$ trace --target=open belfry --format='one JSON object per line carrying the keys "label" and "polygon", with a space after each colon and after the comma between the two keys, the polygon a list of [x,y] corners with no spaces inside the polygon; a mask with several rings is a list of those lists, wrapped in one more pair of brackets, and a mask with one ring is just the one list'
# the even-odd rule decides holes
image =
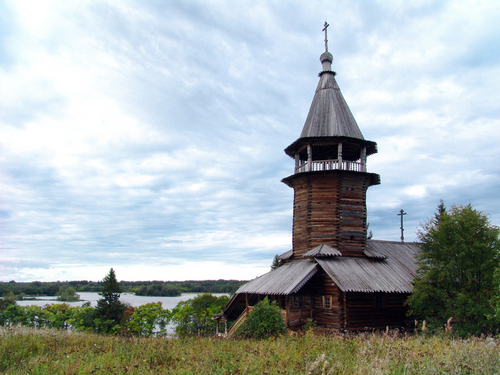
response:
{"label": "open belfry", "polygon": [[[341,330],[385,329],[406,326],[406,309],[404,303],[412,288],[411,284],[416,272],[415,255],[419,248],[413,243],[373,240],[367,239],[367,222],[366,193],[369,186],[381,184],[379,174],[368,172],[367,158],[378,151],[374,141],[365,140],[340,90],[335,78],[336,74],[332,69],[333,55],[328,51],[327,26],[325,22],[325,52],[319,57],[322,67],[319,80],[309,112],[299,138],[284,150],[294,161],[294,173],[281,181],[294,189],[292,249],[279,256],[280,263],[279,267],[241,286],[220,315],[215,319],[226,323],[226,333],[231,335],[245,319],[256,303],[266,297],[277,302],[282,309],[287,325],[293,329],[299,329],[311,318],[319,325]],[[234,321],[228,332],[227,321]]]}

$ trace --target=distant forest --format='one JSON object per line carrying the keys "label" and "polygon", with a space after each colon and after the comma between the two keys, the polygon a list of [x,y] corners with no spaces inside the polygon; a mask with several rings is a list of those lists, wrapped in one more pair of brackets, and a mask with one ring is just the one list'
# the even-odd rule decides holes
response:
{"label": "distant forest", "polygon": [[[247,281],[237,280],[220,280],[186,281],[122,281],[119,283],[123,293],[132,293],[143,296],[178,296],[184,293],[224,293],[233,294],[239,286]],[[0,282],[0,297],[4,297],[8,294],[12,293],[19,298],[26,296],[57,296],[61,290],[72,286],[78,292],[100,292],[103,285],[102,281],[95,282],[83,280],[81,281],[72,281],[42,282],[38,281],[30,282]]]}

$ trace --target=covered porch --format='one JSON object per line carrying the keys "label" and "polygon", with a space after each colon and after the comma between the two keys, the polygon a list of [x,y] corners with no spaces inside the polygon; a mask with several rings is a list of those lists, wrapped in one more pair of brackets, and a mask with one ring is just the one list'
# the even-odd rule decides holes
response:
{"label": "covered porch", "polygon": [[[308,319],[313,317],[313,300],[312,291],[304,287],[307,283],[317,272],[317,266],[315,262],[306,260],[286,263],[280,267],[249,282],[238,289],[222,313],[214,316],[213,319],[217,321],[217,335],[224,335],[231,336],[244,321],[255,305],[266,297],[270,301],[274,301],[281,309],[286,325],[292,329],[299,329],[306,323]],[[229,322],[233,323],[228,329]]]}

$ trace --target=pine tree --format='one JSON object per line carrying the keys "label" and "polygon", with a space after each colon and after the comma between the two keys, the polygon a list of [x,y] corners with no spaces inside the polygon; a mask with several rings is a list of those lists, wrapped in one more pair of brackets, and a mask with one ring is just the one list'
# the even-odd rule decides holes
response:
{"label": "pine tree", "polygon": [[99,332],[108,333],[117,333],[120,327],[120,321],[122,320],[124,311],[127,309],[127,305],[122,303],[119,299],[121,292],[120,286],[116,279],[116,275],[112,267],[103,280],[104,284],[99,294],[103,297],[98,300],[96,310],[96,327]]}
{"label": "pine tree", "polygon": [[281,263],[278,255],[275,255],[272,262],[271,266],[271,270],[274,270],[280,267]]}

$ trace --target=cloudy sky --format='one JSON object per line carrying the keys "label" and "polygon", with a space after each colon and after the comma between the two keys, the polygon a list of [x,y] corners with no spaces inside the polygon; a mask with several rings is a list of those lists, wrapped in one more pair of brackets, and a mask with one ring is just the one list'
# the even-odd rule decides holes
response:
{"label": "cloudy sky", "polygon": [[376,239],[400,240],[398,210],[405,209],[405,240],[413,241],[419,226],[433,215],[441,197],[447,206],[469,204],[489,214],[492,224],[500,225],[500,3],[496,1],[172,1],[0,1],[0,279],[4,281],[101,280],[112,266],[121,280],[249,279],[268,271],[273,255],[290,250],[293,190],[279,181],[292,173],[294,162],[282,152],[301,132],[318,81],[319,57],[324,49],[323,22],[329,20],[329,46],[338,83],[366,139],[378,142],[379,153],[368,158],[368,170],[381,175],[382,184],[368,189],[368,221]]}

